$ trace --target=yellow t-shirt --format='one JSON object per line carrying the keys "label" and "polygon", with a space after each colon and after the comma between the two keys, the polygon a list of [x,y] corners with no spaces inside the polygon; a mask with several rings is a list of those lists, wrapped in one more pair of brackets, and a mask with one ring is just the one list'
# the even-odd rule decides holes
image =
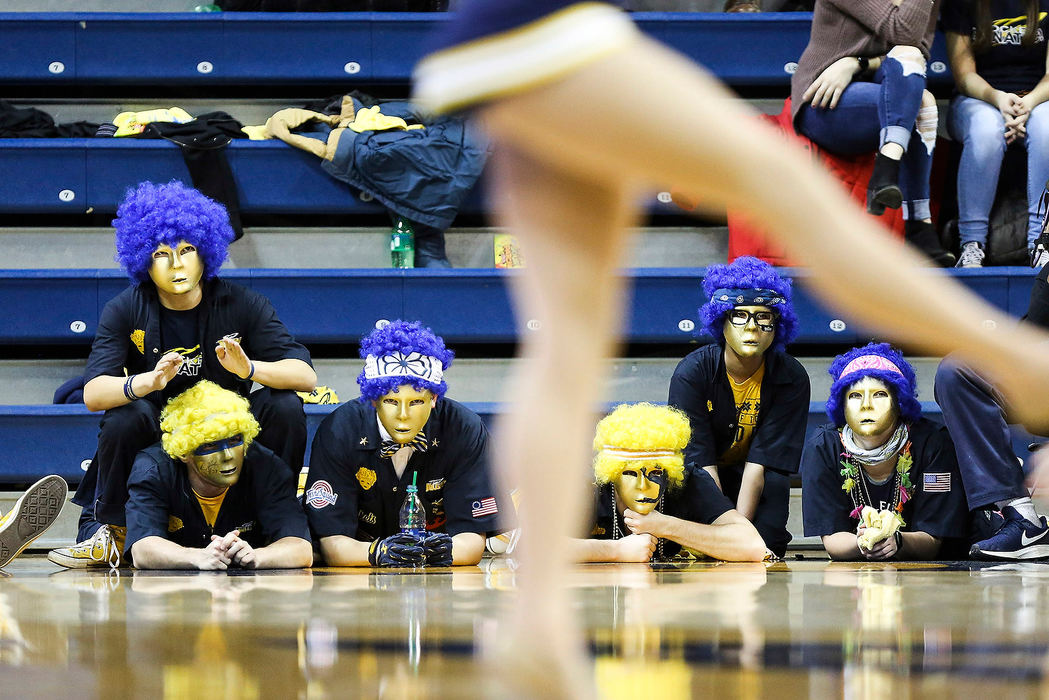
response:
{"label": "yellow t-shirt", "polygon": [[204,497],[194,491],[193,492],[200,506],[209,527],[214,528],[217,517],[225,496],[229,489],[214,497]]}
{"label": "yellow t-shirt", "polygon": [[736,431],[732,444],[721,457],[719,462],[723,464],[732,464],[744,461],[749,451],[760,409],[761,395],[761,385],[766,367],[763,362],[761,366],[750,378],[741,383],[737,383],[729,377],[738,416]]}

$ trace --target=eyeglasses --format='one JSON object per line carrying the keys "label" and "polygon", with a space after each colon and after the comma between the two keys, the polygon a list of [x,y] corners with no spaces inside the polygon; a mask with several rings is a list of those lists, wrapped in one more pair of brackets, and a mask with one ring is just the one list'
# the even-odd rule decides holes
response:
{"label": "eyeglasses", "polygon": [[748,325],[751,319],[753,319],[758,328],[763,331],[770,331],[774,330],[776,321],[778,320],[778,314],[771,311],[763,311],[751,312],[744,309],[736,308],[729,312],[728,319],[733,326],[740,327],[744,327]]}

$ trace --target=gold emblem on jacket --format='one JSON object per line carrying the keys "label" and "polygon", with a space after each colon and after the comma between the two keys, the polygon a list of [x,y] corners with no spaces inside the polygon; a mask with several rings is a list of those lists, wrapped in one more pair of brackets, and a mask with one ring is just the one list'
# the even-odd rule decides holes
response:
{"label": "gold emblem on jacket", "polygon": [[171,533],[177,532],[184,528],[184,523],[179,517],[173,516],[169,516],[167,531]]}
{"label": "gold emblem on jacket", "polygon": [[139,352],[144,355],[144,331],[136,328],[130,335],[131,341]]}
{"label": "gold emblem on jacket", "polygon": [[377,479],[376,471],[361,466],[356,473],[356,477],[359,483],[364,490],[369,490],[375,483]]}

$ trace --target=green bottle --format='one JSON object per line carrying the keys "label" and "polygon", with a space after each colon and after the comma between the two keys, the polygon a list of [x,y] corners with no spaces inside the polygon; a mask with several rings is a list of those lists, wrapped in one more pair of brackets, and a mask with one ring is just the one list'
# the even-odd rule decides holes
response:
{"label": "green bottle", "polygon": [[402,218],[398,218],[395,228],[391,230],[390,240],[391,262],[393,268],[414,268],[414,231],[409,220]]}

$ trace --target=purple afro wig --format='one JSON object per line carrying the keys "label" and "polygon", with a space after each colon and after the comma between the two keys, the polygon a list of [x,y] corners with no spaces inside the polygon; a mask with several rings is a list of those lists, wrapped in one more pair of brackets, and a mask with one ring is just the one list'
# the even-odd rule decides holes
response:
{"label": "purple afro wig", "polygon": [[826,413],[839,428],[845,426],[844,405],[844,396],[849,387],[865,377],[872,377],[882,381],[888,386],[899,407],[900,414],[904,421],[909,423],[921,418],[921,406],[917,399],[917,385],[915,371],[899,351],[894,349],[887,343],[871,343],[863,347],[854,349],[835,358],[828,371],[833,380],[826,406]]}
{"label": "purple afro wig", "polygon": [[[444,372],[450,367],[455,353],[445,347],[443,339],[418,322],[396,320],[374,330],[360,342],[360,358],[365,359],[369,356],[382,357],[396,352],[406,355],[413,353],[436,358]],[[437,396],[443,396],[447,390],[447,384],[442,377],[439,382],[429,381],[421,377],[395,376],[367,378],[364,369],[357,378],[361,391],[361,401],[374,401],[406,384],[418,391],[428,390]]]}
{"label": "purple afro wig", "polygon": [[775,336],[770,349],[782,351],[796,337],[798,321],[793,309],[790,280],[782,278],[771,265],[754,257],[744,256],[727,265],[715,265],[708,267],[703,282],[703,290],[707,301],[699,310],[699,317],[704,330],[713,337],[719,345],[725,346],[724,323],[726,314],[738,305],[731,301],[711,300],[717,289],[766,289],[781,295],[786,302],[773,307],[779,314],[775,329]]}
{"label": "purple afro wig", "polygon": [[196,247],[203,266],[203,280],[214,277],[227,257],[229,244],[235,238],[226,209],[196,190],[176,181],[160,185],[144,182],[128,190],[113,222],[116,233],[116,259],[133,281],[140,283],[148,281],[153,252],[163,243],[173,247],[183,240]]}

